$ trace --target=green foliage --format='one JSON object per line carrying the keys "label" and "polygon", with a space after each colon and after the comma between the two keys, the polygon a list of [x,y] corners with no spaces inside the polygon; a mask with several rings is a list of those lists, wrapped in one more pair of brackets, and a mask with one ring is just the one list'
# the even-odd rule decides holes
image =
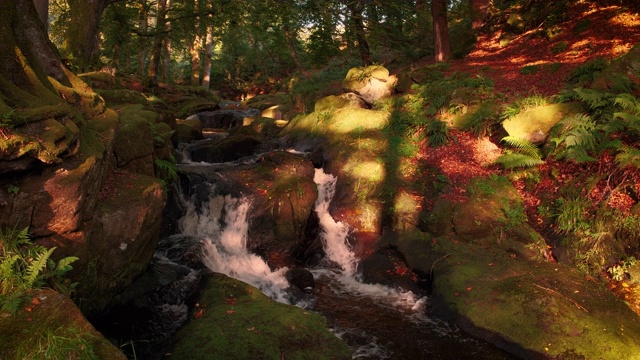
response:
{"label": "green foliage", "polygon": [[515,206],[509,205],[502,209],[505,216],[504,223],[507,230],[514,228],[527,222],[527,219],[525,213],[523,204],[516,204]]}
{"label": "green foliage", "polygon": [[462,124],[462,129],[470,132],[477,137],[490,136],[497,125],[499,125],[499,117],[491,103],[487,102],[483,102],[474,112],[465,117],[464,124]]}
{"label": "green foliage", "polygon": [[539,70],[540,69],[538,65],[528,65],[523,67],[522,67],[519,73],[522,75],[532,75],[536,74]]}
{"label": "green foliage", "polygon": [[171,158],[168,160],[159,159],[159,158],[154,159],[154,164],[156,169],[156,173],[159,178],[164,182],[170,182],[174,181],[178,179],[178,171],[175,159],[172,155]]}
{"label": "green foliage", "polygon": [[616,160],[621,166],[625,166],[637,164],[636,155],[637,157],[636,143],[625,144],[622,140],[620,135],[633,136],[640,134],[640,101],[630,94],[616,94],[590,89],[578,88],[561,93],[559,97],[561,101],[580,101],[586,105],[587,113],[572,115],[562,120],[552,129],[549,141],[552,146],[552,153],[558,159],[573,160],[577,162],[586,162],[595,161],[604,151],[609,150],[617,153]]}
{"label": "green foliage", "polygon": [[512,103],[504,105],[500,118],[504,120],[511,118],[522,112],[532,108],[548,105],[552,102],[550,99],[544,96],[540,95],[534,95],[522,98],[519,98]]}
{"label": "green foliage", "polygon": [[597,74],[598,74],[607,67],[608,63],[604,58],[599,57],[594,60],[587,62],[573,70],[567,80],[569,84],[577,85],[581,85],[590,84],[595,78]]}
{"label": "green foliage", "polygon": [[590,19],[580,19],[582,20],[578,20],[573,28],[573,33],[575,34],[579,34],[587,30],[588,30],[592,23]]}
{"label": "green foliage", "polygon": [[442,121],[434,119],[427,125],[425,130],[429,145],[436,147],[440,146],[445,145],[449,138],[448,129],[447,124]]}
{"label": "green foliage", "polygon": [[558,54],[565,51],[569,48],[569,44],[565,40],[554,45],[551,49],[552,53],[557,54]]}
{"label": "green foliage", "polygon": [[579,197],[566,199],[561,197],[556,201],[556,209],[555,218],[556,228],[559,233],[567,234],[588,228],[588,222],[586,221],[587,199]]}
{"label": "green foliage", "polygon": [[100,359],[91,341],[94,337],[90,334],[82,333],[76,328],[61,328],[63,327],[54,330],[46,329],[40,333],[36,343],[32,347],[19,351],[19,359],[75,359],[98,360]]}
{"label": "green foliage", "polygon": [[501,165],[506,169],[511,169],[521,167],[525,168],[528,167],[536,166],[543,163],[541,152],[536,146],[529,141],[525,139],[509,136],[502,138],[503,143],[504,142],[511,148],[505,149],[505,153],[498,158],[495,162]]}
{"label": "green foliage", "polygon": [[3,310],[14,313],[22,302],[22,297],[29,291],[48,285],[63,293],[70,294],[76,286],[64,280],[63,276],[72,269],[70,264],[76,261],[78,257],[67,257],[62,259],[57,263],[50,257],[56,248],[54,247],[48,249],[31,242],[28,233],[28,228],[19,231],[12,229],[5,229],[0,231],[0,278],[1,282],[0,289],[0,304]]}

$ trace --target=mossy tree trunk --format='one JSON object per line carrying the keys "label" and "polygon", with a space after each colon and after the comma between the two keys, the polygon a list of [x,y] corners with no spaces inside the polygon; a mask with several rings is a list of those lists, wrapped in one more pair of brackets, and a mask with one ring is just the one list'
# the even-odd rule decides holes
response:
{"label": "mossy tree trunk", "polygon": [[71,21],[68,25],[65,42],[65,47],[71,57],[74,64],[80,71],[86,71],[97,60],[99,24],[104,9],[110,4],[121,0],[67,0],[69,7]]}
{"label": "mossy tree trunk", "polygon": [[[2,121],[0,135],[0,174],[8,171],[23,170],[34,163],[36,159],[45,164],[60,163],[60,157],[69,154],[69,149],[59,145],[63,138],[71,133],[77,133],[77,128],[82,125],[84,118],[104,112],[104,102],[84,83],[64,66],[56,49],[49,39],[32,0],[2,0],[0,4],[0,113]],[[60,130],[67,128],[67,135],[62,134],[54,135],[56,128]],[[63,142],[70,144],[74,139],[68,139]],[[47,124],[39,127],[39,123]]]}

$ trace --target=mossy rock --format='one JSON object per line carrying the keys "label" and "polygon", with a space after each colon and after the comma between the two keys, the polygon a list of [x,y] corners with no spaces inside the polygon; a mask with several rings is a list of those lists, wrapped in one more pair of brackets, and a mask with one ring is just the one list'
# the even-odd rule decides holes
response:
{"label": "mossy rock", "polygon": [[142,105],[146,108],[151,108],[151,104],[145,96],[145,95],[138,91],[126,89],[105,90],[101,89],[97,89],[96,92],[105,100],[106,104],[110,107],[121,104],[138,104]]}
{"label": "mossy rock", "polygon": [[275,93],[273,94],[265,94],[257,95],[248,100],[244,102],[244,105],[250,108],[255,108],[262,111],[274,106],[278,106],[284,115],[290,113],[293,108],[293,102],[289,94],[285,93]]}
{"label": "mossy rock", "polygon": [[422,268],[433,266],[434,270],[433,294],[431,298],[432,309],[434,313],[454,321],[465,330],[523,358],[586,359],[617,359],[633,357],[640,352],[640,345],[636,340],[640,334],[640,320],[625,303],[618,299],[603,286],[595,284],[575,269],[551,262],[532,262],[498,248],[476,245],[443,237],[435,240],[434,244],[442,254],[449,255],[437,262],[425,263]]}
{"label": "mossy rock", "polygon": [[580,105],[576,103],[560,103],[537,107],[524,111],[504,121],[502,124],[504,128],[510,136],[527,140],[533,143],[539,143],[545,141],[551,128],[566,116],[579,113],[582,109]]}
{"label": "mossy rock", "polygon": [[243,124],[244,126],[252,128],[253,130],[267,138],[275,138],[279,134],[283,127],[287,125],[289,121],[280,120],[276,120],[272,118],[260,117],[253,118],[245,118]]}
{"label": "mossy rock", "polygon": [[93,328],[73,302],[67,297],[50,290],[44,290],[33,293],[26,299],[27,303],[14,315],[0,311],[0,358],[9,359],[126,359],[125,355]]}
{"label": "mossy rock", "polygon": [[196,315],[179,331],[170,353],[170,359],[205,359],[209,360],[222,359],[226,360],[263,359],[267,360],[296,359],[351,359],[351,354],[347,345],[328,330],[325,318],[315,313],[303,309],[273,301],[254,287],[221,274],[211,274],[206,281],[204,288],[197,300],[198,307],[195,311]]}
{"label": "mossy rock", "polygon": [[591,86],[591,87],[608,91],[625,91],[628,89],[620,88],[621,84],[625,87],[635,87],[636,89],[640,87],[640,44],[636,44],[628,53],[614,60],[599,74],[595,78]]}
{"label": "mossy rock", "polygon": [[349,92],[353,92],[359,94],[367,103],[372,104],[376,101],[388,97],[394,93],[398,77],[390,75],[388,70],[384,67],[379,65],[373,65],[364,68],[358,67],[350,69],[343,81],[343,89]]}
{"label": "mossy rock", "polygon": [[109,73],[100,71],[96,71],[92,72],[80,74],[77,76],[90,86],[95,89],[111,90],[124,88],[121,81],[113,75]]}
{"label": "mossy rock", "polygon": [[118,167],[123,167],[137,160],[141,160],[141,164],[136,164],[129,170],[153,176],[153,166],[152,159],[148,161],[154,150],[154,135],[153,126],[156,126],[157,113],[143,109],[142,105],[129,105],[120,109],[120,122],[114,143],[114,151],[117,161]]}
{"label": "mossy rock", "polygon": [[198,97],[184,97],[179,100],[179,102],[172,105],[176,108],[176,113],[179,118],[185,118],[191,115],[207,111],[213,111],[221,109],[218,102],[212,101],[204,98]]}
{"label": "mossy rock", "polygon": [[335,96],[337,95],[332,95],[319,99],[315,104],[315,112],[332,111],[339,109],[346,108],[367,108],[366,104],[363,99],[354,93],[347,93]]}

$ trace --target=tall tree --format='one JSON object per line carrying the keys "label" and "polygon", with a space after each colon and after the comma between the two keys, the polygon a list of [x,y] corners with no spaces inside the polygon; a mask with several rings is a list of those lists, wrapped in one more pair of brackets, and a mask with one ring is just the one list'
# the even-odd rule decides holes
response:
{"label": "tall tree", "polygon": [[431,0],[431,9],[433,20],[434,46],[434,54],[436,62],[443,62],[448,60],[451,55],[451,48],[448,29],[447,14],[447,0]]}
{"label": "tall tree", "polygon": [[88,69],[96,59],[98,48],[98,32],[100,19],[105,8],[110,4],[121,0],[67,0],[69,7],[70,17],[71,21],[67,24],[68,28],[66,33],[65,46],[70,55],[75,66],[83,71]]}
{"label": "tall tree", "polygon": [[352,22],[357,41],[361,61],[363,66],[368,66],[372,64],[372,59],[369,45],[367,41],[363,17],[364,4],[364,0],[349,0],[346,4],[350,12]]}
{"label": "tall tree", "polygon": [[166,29],[166,17],[168,8],[167,6],[169,0],[158,0],[157,5],[157,11],[155,31],[151,57],[148,67],[146,85],[149,87],[157,87],[158,83],[157,79],[162,55],[163,46],[162,46],[167,34]]}

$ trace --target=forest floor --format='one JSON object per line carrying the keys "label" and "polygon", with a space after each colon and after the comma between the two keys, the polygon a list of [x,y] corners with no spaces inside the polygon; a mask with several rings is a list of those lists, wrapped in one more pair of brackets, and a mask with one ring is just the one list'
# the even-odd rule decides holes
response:
{"label": "forest floor", "polygon": [[[548,97],[555,95],[568,87],[567,82],[573,70],[587,62],[600,58],[610,60],[628,52],[636,43],[640,43],[640,14],[621,11],[620,7],[611,6],[602,8],[586,8],[574,10],[570,20],[554,28],[556,35],[551,38],[539,28],[511,37],[509,43],[505,45],[504,34],[500,31],[480,35],[472,52],[462,60],[455,60],[450,63],[449,73],[462,72],[489,78],[494,82],[495,92],[503,94],[506,102],[522,97],[537,95]],[[481,176],[506,174],[504,169],[490,163],[502,152],[495,144],[496,139],[478,138],[468,133],[453,130],[449,133],[455,140],[436,148],[425,146],[417,160],[438,169],[447,177],[453,190],[446,196],[455,201],[466,201],[465,187],[471,178]],[[558,237],[551,224],[544,223],[537,212],[541,197],[586,172],[596,173],[614,161],[606,156],[598,162],[588,165],[548,160],[539,169],[542,179],[535,189],[526,189],[523,181],[516,181],[515,185],[525,201],[525,210],[531,224],[542,234],[551,238]],[[608,287],[629,304],[640,315],[640,290],[638,286],[611,280]],[[626,212],[638,202],[627,196],[611,196],[607,201],[607,206]],[[632,181],[640,188],[640,171],[636,171]],[[551,180],[549,175],[553,167],[560,175]],[[597,194],[585,194],[591,200],[598,202]],[[430,60],[426,60],[421,66],[428,65]],[[556,239],[551,241],[550,248],[554,245]]]}

